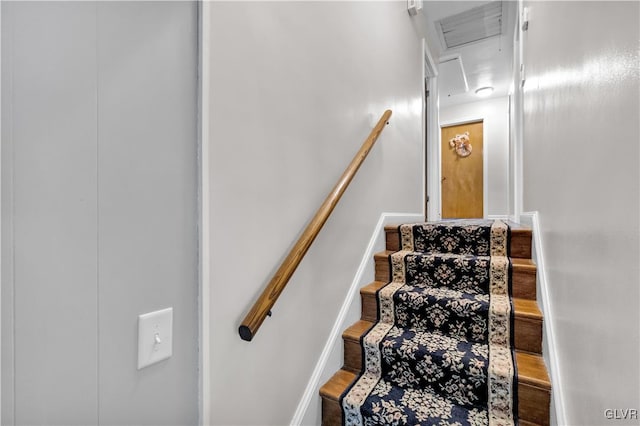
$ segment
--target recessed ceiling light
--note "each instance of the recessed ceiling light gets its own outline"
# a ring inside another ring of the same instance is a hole
[[[476,95],[480,97],[487,97],[491,95],[494,90],[494,88],[489,86],[488,87],[484,87],[480,88],[475,91]]]

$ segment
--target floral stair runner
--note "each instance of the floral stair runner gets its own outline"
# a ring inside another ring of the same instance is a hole
[[[513,310],[510,296],[511,280],[511,264],[509,258],[509,228],[503,221],[469,220],[450,221],[400,226],[401,250],[390,256],[392,281],[378,291],[378,322],[360,339],[363,350],[363,372],[341,397],[344,423],[349,425],[517,425],[516,391],[517,387],[513,347]]]

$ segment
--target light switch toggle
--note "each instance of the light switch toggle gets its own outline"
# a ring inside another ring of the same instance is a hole
[[[157,332],[154,336],[154,350],[158,351],[158,347],[162,342],[158,333]]]
[[[138,319],[138,369],[140,369],[169,358],[172,354],[172,308],[169,308],[140,315]]]

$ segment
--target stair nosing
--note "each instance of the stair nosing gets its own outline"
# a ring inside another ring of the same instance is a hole
[[[510,256],[508,258],[512,260],[512,265],[525,270],[530,270],[534,271],[538,268],[531,258],[514,257]],[[402,250],[386,250],[380,251],[373,254],[374,258],[386,258],[392,254]],[[416,251],[404,250],[412,253],[423,254],[444,254],[442,253],[425,253]]]
[[[390,283],[388,282],[381,281],[377,280],[375,280],[370,283],[360,288],[360,293],[363,294],[375,294],[375,291],[370,291],[370,287],[378,287],[376,286],[382,287]]]
[[[344,331],[342,336],[344,340],[348,340],[359,344],[361,337],[376,323],[369,321],[360,319],[353,324]],[[550,390],[551,388],[551,384],[547,373],[544,380],[539,378],[520,374],[520,368],[517,380],[525,384],[529,384],[540,388]],[[516,366],[517,364],[517,359],[520,358],[522,364],[522,360],[528,358],[526,357],[536,358],[536,360],[540,360],[544,363],[542,355],[520,350],[516,350]],[[366,330],[359,334],[352,331],[357,330],[364,329]]]
[[[509,221],[508,223],[510,227],[512,233],[523,233],[532,232],[532,228],[529,227],[524,225]],[[387,231],[397,231],[400,225],[400,224],[390,224],[384,226],[384,230]],[[420,222],[415,222],[418,223],[422,223]]]
[[[512,298],[513,309],[514,311],[514,316],[516,319],[525,318],[538,321],[543,321],[543,315],[535,299]],[[521,309],[528,305],[534,305],[533,308],[536,309],[532,312],[527,309]]]
[[[320,388],[319,392],[321,397],[325,397],[334,401],[338,401],[341,394],[336,397],[332,394],[328,392],[324,389],[326,385],[332,381],[336,376],[341,375],[347,375],[352,376],[350,380],[350,384],[348,386],[357,378],[358,374],[348,370],[341,368]]]
[[[536,300],[532,299],[512,298],[514,310],[514,319],[528,319],[536,321],[543,321],[543,315],[538,306]],[[360,292],[361,296],[366,296],[375,295],[376,291],[388,283],[382,281],[376,280],[369,284],[360,288]],[[535,303],[535,311],[533,312],[521,309],[522,305],[530,305]],[[371,289],[375,288],[375,290]]]

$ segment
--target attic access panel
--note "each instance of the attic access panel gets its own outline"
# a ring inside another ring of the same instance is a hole
[[[439,63],[439,81],[438,86],[440,97],[450,97],[454,95],[465,93],[468,91],[468,84],[460,55],[455,56],[444,60]]]
[[[494,1],[442,19],[436,22],[436,26],[439,32],[444,45],[448,49],[457,47],[482,40],[502,34],[503,1]]]

